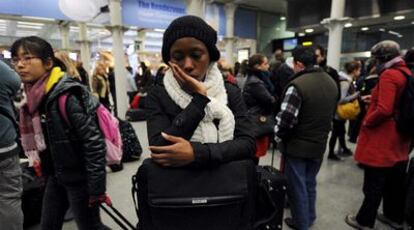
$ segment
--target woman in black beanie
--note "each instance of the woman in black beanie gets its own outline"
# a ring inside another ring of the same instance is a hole
[[[163,80],[164,85],[155,85],[148,94],[147,103],[148,117],[147,122],[149,143],[153,161],[163,166],[174,167],[189,165],[200,167],[206,167],[236,160],[253,158],[255,151],[255,142],[249,131],[251,127],[239,88],[229,83],[224,82],[215,62],[219,59],[220,54],[216,46],[217,36],[216,31],[200,18],[193,16],[184,16],[174,20],[165,31],[163,39],[162,55],[164,62],[170,66]]]

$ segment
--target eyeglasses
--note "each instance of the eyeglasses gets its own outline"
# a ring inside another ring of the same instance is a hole
[[[32,59],[35,59],[39,57],[31,56],[24,56],[21,58],[12,58],[11,63],[13,66],[17,66],[20,61],[23,65],[27,65],[30,64]]]

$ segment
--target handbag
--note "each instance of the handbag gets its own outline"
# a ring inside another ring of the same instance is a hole
[[[276,124],[276,121],[273,115],[269,115],[253,114],[255,115],[251,115],[253,124],[254,124],[254,133],[255,138],[258,138],[266,135],[270,135],[274,133],[274,128]]]
[[[148,230],[213,230],[251,230],[254,223],[254,209],[257,174],[252,160],[232,161],[215,167],[203,168],[184,167],[176,168],[159,166],[150,159],[146,159],[133,178],[133,186],[132,190],[135,206],[139,219],[139,229]]]
[[[344,120],[353,120],[357,118],[361,111],[360,109],[360,105],[358,99],[356,99],[352,101],[347,103],[337,105],[337,114],[339,117],[340,118]]]

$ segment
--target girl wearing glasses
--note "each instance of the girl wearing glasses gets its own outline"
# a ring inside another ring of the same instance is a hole
[[[106,146],[94,115],[92,115],[100,103],[82,86],[61,70],[65,67],[54,55],[51,45],[41,38],[32,36],[19,39],[11,46],[12,62],[24,85],[24,89],[27,96],[27,101],[20,110],[20,120],[19,124],[23,149],[29,160],[29,164],[34,167],[37,174],[45,176],[46,184],[41,219],[41,229],[48,230],[62,229],[64,215],[70,204],[73,212],[78,229],[109,229],[102,224],[100,219],[98,203],[105,201],[109,202],[109,198],[105,195],[106,183],[105,160]],[[66,110],[70,125],[62,118],[59,108],[58,101],[59,95],[70,92],[66,104]]]

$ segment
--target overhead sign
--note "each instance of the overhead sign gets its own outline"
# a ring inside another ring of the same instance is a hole
[[[186,6],[184,0],[122,0],[122,11],[123,21],[124,25],[131,26],[136,26],[142,28],[157,28],[164,29],[176,18],[182,16],[186,14]]]

